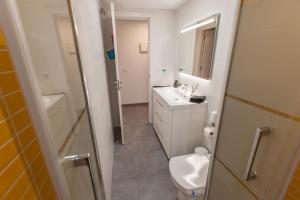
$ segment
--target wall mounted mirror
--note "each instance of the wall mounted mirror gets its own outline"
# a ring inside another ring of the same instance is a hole
[[[215,44],[216,44],[216,37],[218,29],[219,14],[216,14],[206,18],[184,27],[180,31],[178,39],[177,57],[177,61],[178,71],[187,74],[191,75],[208,80],[211,79],[213,65]]]

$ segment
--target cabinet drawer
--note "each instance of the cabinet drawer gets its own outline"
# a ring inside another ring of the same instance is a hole
[[[160,97],[156,95],[154,95],[153,103],[154,111],[155,111],[160,115],[162,119],[166,118],[168,115],[168,107]]]
[[[155,129],[156,130],[158,135],[161,140],[163,139],[163,122],[161,118],[157,112],[154,112],[153,121],[153,122]]]
[[[162,143],[163,139],[163,138],[160,127],[159,128],[158,122],[156,117],[154,117],[153,122],[153,126],[158,137],[161,143]]]
[[[164,149],[168,156],[169,158],[170,154],[171,134],[171,122],[170,117],[166,117],[163,119],[158,112],[154,110],[153,119],[153,123],[154,129],[155,129],[157,134]]]

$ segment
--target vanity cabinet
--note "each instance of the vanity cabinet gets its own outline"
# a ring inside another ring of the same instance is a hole
[[[153,98],[152,102],[153,108],[153,126],[158,137],[168,157],[169,158],[182,155],[193,153],[195,147],[200,146],[204,128],[207,105],[207,103],[198,104],[192,103],[176,94],[175,89],[168,87],[163,88],[153,88]]]

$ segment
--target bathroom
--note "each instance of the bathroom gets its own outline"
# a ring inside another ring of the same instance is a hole
[[[300,144],[299,83],[299,40],[295,39],[300,34],[299,21],[300,3],[290,0],[233,1],[228,2],[216,0],[113,0],[2,0],[0,6],[0,199],[72,199],[127,200],[258,200],[300,200],[299,167]]]

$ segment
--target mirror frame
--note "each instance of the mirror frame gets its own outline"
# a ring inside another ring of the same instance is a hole
[[[195,22],[184,26],[181,28],[178,36],[183,33],[183,30],[191,28],[190,30],[184,32],[187,32],[198,28],[201,27],[201,26],[193,28],[192,27],[202,23],[209,20],[214,19],[215,19],[215,25],[216,23],[215,30],[214,42],[213,46],[211,62],[210,74],[208,79],[200,78],[202,77],[194,76],[193,74],[189,74],[184,72],[183,69],[178,66],[177,67],[178,73],[182,73],[188,75],[205,80],[211,80],[213,75],[213,71],[214,65],[215,56],[217,41],[219,28],[220,14],[221,13],[218,13],[211,15]],[[178,63],[178,54],[177,56],[177,65]],[[178,43],[178,40],[177,41]]]

